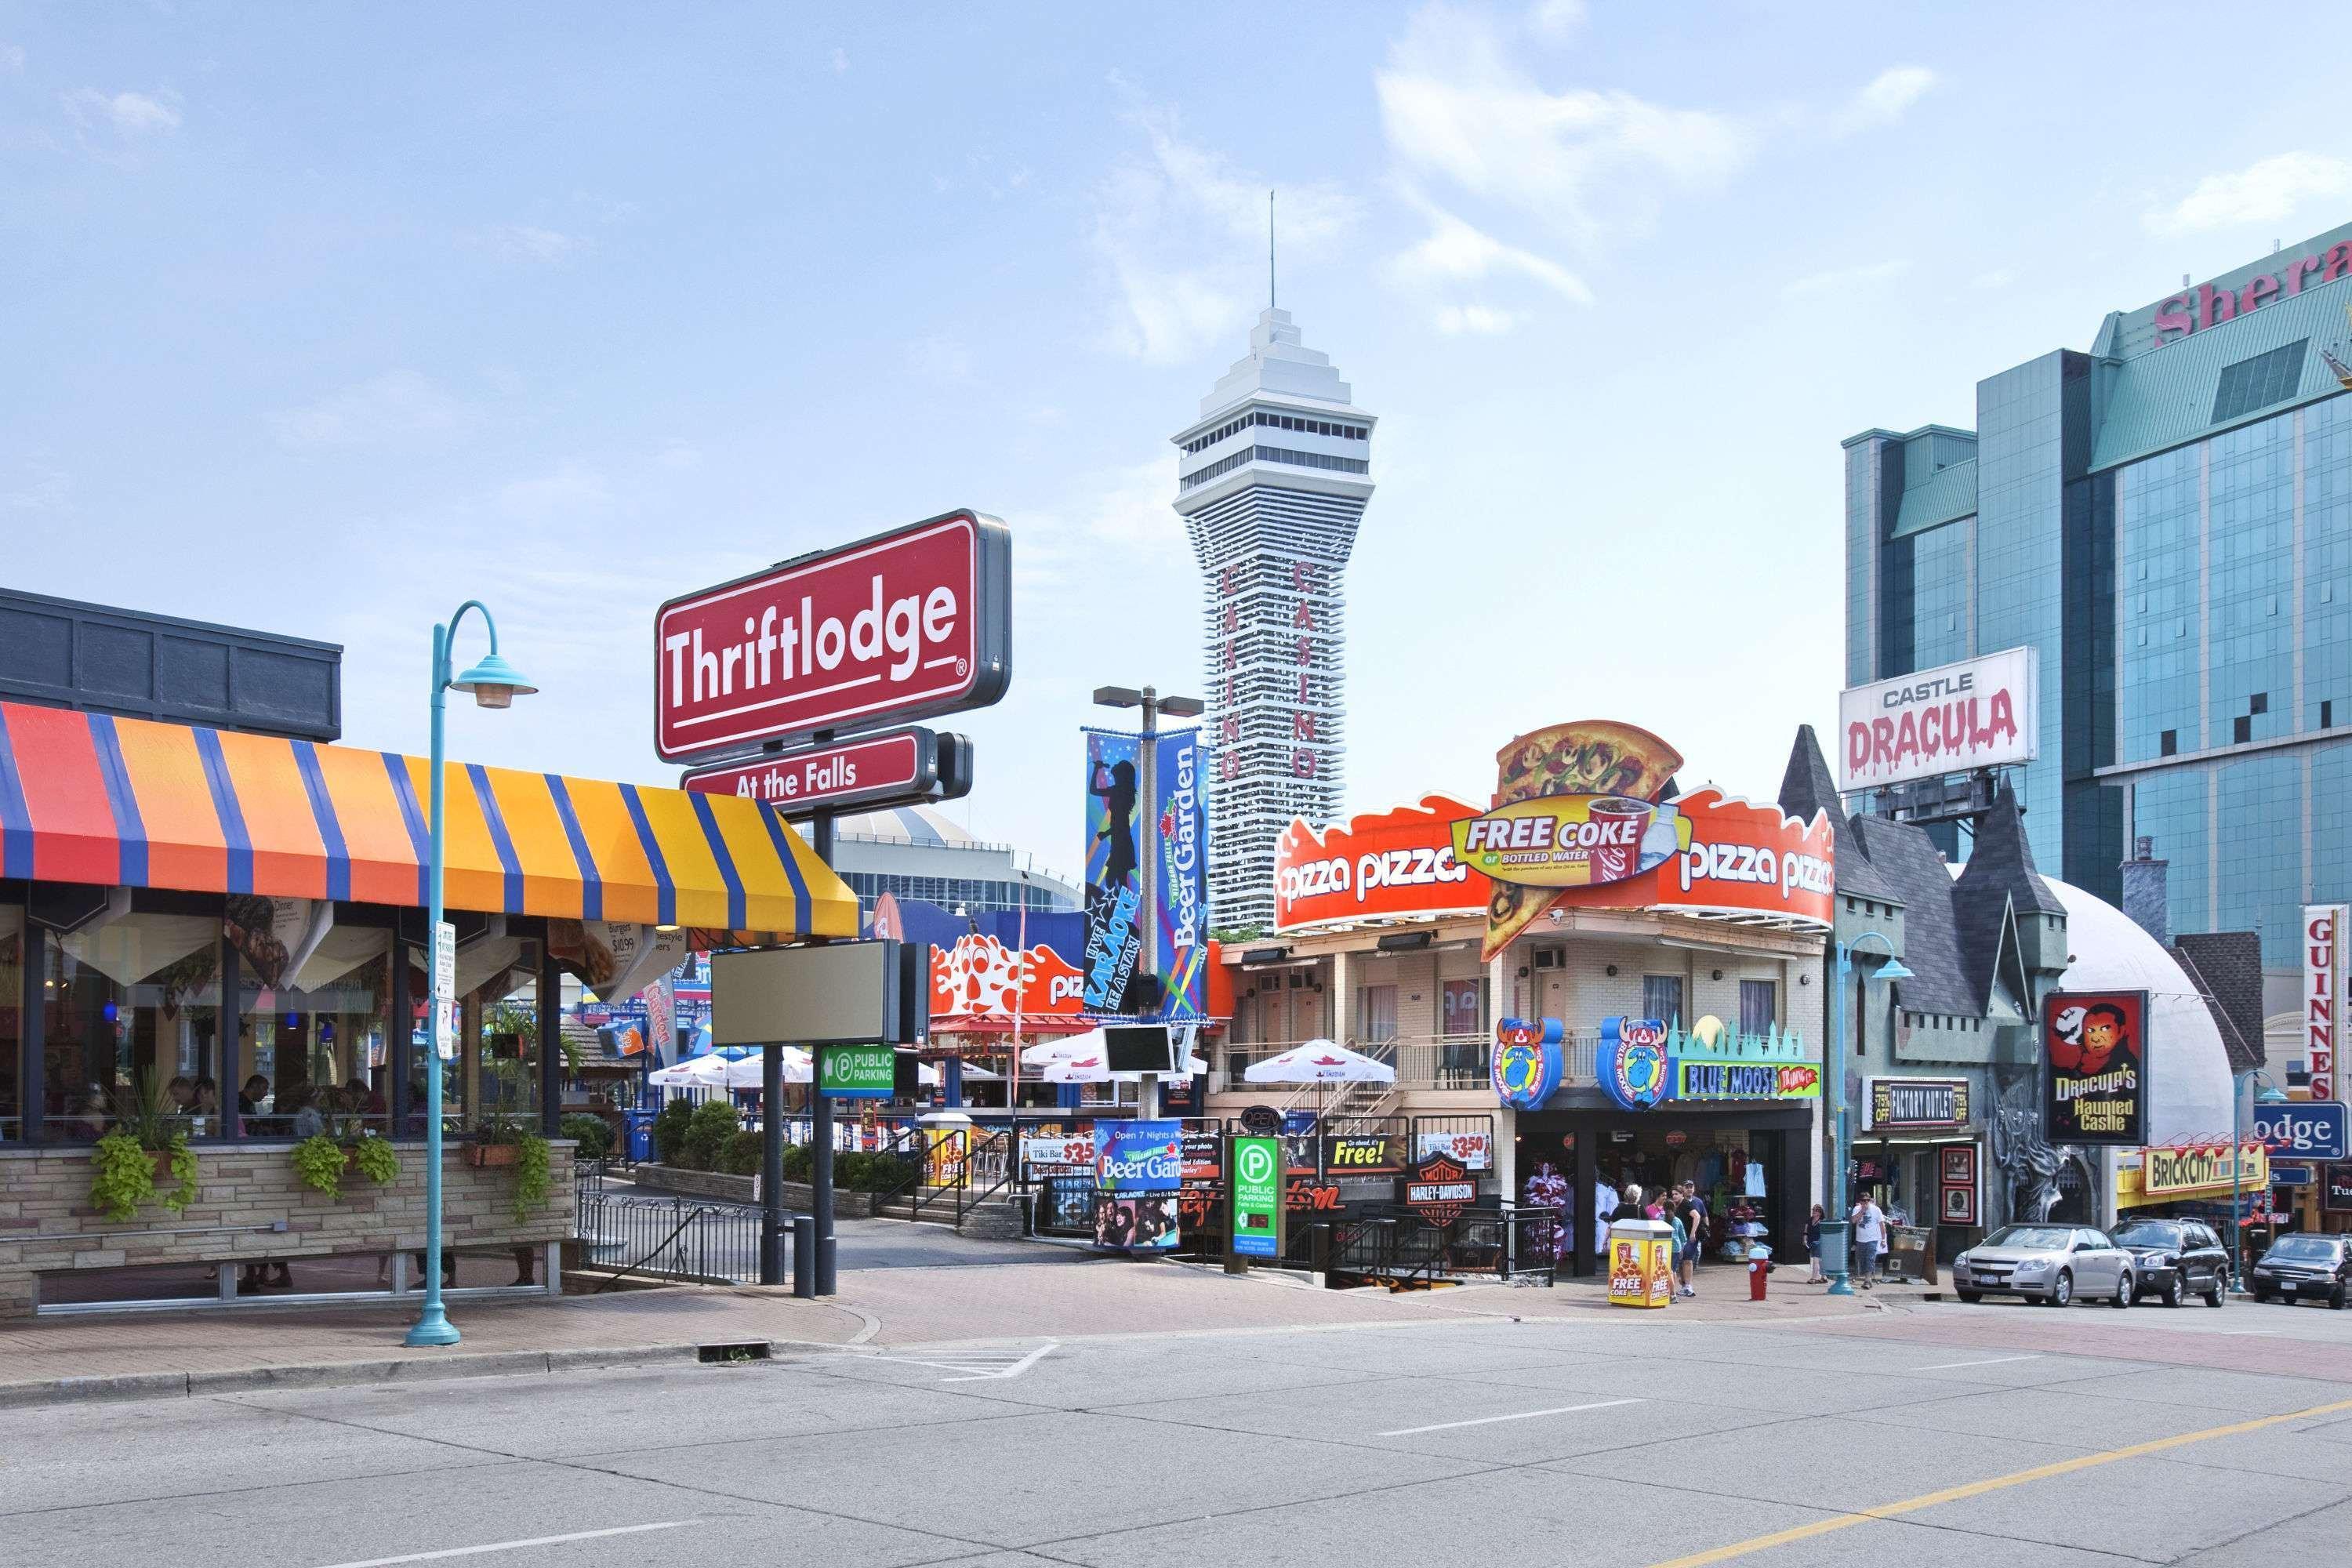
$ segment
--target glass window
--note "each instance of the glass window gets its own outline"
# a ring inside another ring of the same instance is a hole
[[[1744,980],[1739,983],[1740,1030],[1747,1034],[1767,1034],[1777,1025],[1777,982],[1767,980]]]
[[[390,1066],[387,1040],[391,941],[384,928],[331,927],[289,974],[283,951],[241,937],[232,900],[232,937],[242,952],[239,1029],[241,1078],[236,1101],[248,1137],[291,1137],[314,1127],[306,1110],[321,1119],[351,1119],[354,1127],[389,1133]],[[427,986],[422,975],[412,975],[412,995],[422,998]]]
[[[1643,978],[1643,1016],[1674,1026],[1684,1018],[1683,989],[1684,976],[1670,974],[1645,974]]]
[[[199,1084],[216,1074],[220,921],[215,915],[129,914],[65,934],[43,931],[45,1008],[43,1115],[46,1137],[61,1141],[95,1140],[129,1101],[164,1100],[177,1110],[202,1116]],[[219,1131],[210,1122],[191,1129],[204,1135]]]

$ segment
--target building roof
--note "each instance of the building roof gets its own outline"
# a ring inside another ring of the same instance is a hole
[[[1934,470],[1920,482],[1904,490],[1891,538],[1902,538],[1974,514],[1978,509],[1978,462],[1970,458]]]
[[[1202,422],[1243,402],[1258,397],[1307,401],[1318,406],[1347,410],[1368,422],[1372,417],[1352,408],[1351,390],[1327,354],[1304,347],[1302,334],[1287,310],[1271,308],[1262,312],[1251,336],[1250,353],[1234,363],[1199,405]]]
[[[1972,986],[1957,921],[1951,869],[1924,828],[1864,816],[1853,820],[1847,842],[1860,846],[1888,896],[1904,905],[1903,962],[1913,976],[1895,983],[1902,1008],[1954,1016],[1983,1016],[1984,995]],[[1842,844],[1838,874],[1841,891],[1851,886]]]
[[[1813,727],[1805,724],[1799,729],[1777,800],[1783,813],[1809,824],[1818,812],[1829,813],[1835,835],[1837,888],[1841,894],[1888,902],[1901,901],[1877,875],[1853,834]]]
[[[902,842],[928,847],[977,848],[985,847],[971,833],[930,806],[903,806],[836,818],[836,832],[885,842]]]
[[[2250,931],[2181,935],[2174,942],[2172,952],[2202,996],[2218,1029],[2233,1071],[2249,1070],[2265,1065],[2263,963],[2259,933]]]
[[[2038,876],[2013,791],[2005,781],[1996,794],[1990,809],[1978,819],[1969,858],[1953,884],[1952,902],[1970,994],[1989,1008],[1994,994],[2002,946],[2011,931],[2008,914],[2063,916],[2066,910]]]
[[[2303,404],[2345,392],[2321,354],[2322,347],[2334,347],[2340,356],[2348,337],[2347,308],[2352,306],[2352,275],[2262,304],[2257,310],[2173,340],[2139,356],[2108,363],[2104,407],[2099,414],[2090,468],[2102,470],[2221,430],[2271,417]],[[2293,394],[2217,422],[2212,416],[2224,368],[2299,340],[2308,341]]]

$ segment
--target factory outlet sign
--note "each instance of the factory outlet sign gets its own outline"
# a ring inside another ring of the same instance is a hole
[[[1865,1079],[1863,1100],[1868,1131],[1946,1132],[1964,1129],[1971,1120],[1970,1082],[1963,1079],[1939,1079],[1871,1077]]]

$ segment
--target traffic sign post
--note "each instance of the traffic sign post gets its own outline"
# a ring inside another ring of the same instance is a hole
[[[1229,1271],[1245,1271],[1250,1258],[1280,1259],[1285,1250],[1281,1141],[1276,1137],[1238,1136],[1232,1138],[1226,1165],[1231,1193],[1231,1221],[1229,1226]]]

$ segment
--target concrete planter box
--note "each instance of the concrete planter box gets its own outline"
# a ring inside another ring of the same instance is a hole
[[[751,1205],[760,1202],[759,1177],[696,1171],[655,1163],[641,1163],[635,1167],[632,1177],[637,1187],[713,1200]],[[873,1194],[835,1188],[835,1216],[856,1218],[871,1217],[875,1211]],[[781,1187],[785,1209],[805,1213],[813,1210],[814,1192],[808,1184],[787,1182]]]

